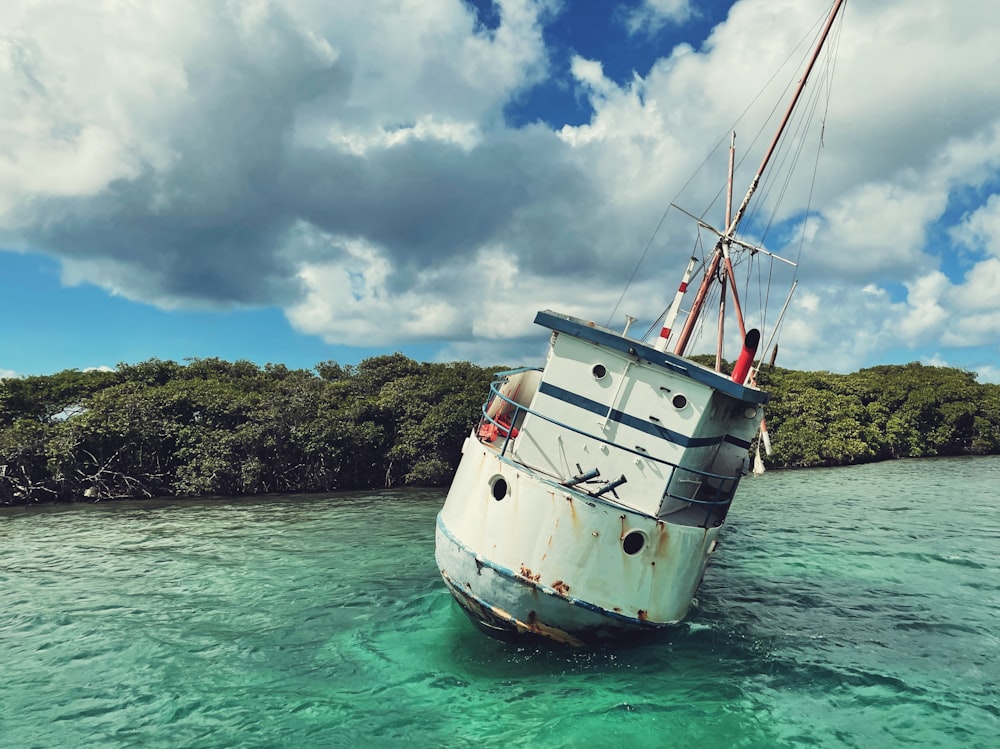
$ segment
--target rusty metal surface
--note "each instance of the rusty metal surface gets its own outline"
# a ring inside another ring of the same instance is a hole
[[[624,512],[621,508],[563,495],[528,477],[509,475],[511,495],[498,502],[488,490],[489,478],[497,471],[509,471],[491,450],[482,449],[475,471],[465,467],[465,477],[480,495],[465,496],[461,502],[448,501],[439,516],[436,541],[438,568],[459,605],[483,630],[498,636],[531,635],[566,644],[582,644],[632,638],[680,621],[687,612],[718,530],[676,526]],[[630,556],[622,550],[622,540],[639,526],[647,540],[639,552]],[[466,450],[476,450],[474,441]]]
[[[578,626],[571,632],[543,621],[537,611],[531,610],[523,621],[501,608],[487,604],[470,593],[457,587],[447,574],[441,573],[457,604],[476,626],[491,636],[508,641],[516,641],[525,639],[536,640],[574,647],[597,646],[612,643],[635,643],[653,636],[670,625],[640,626],[601,621]]]
[[[681,621],[691,606],[743,468],[741,455],[760,418],[756,403],[741,402],[687,372],[635,361],[629,352],[608,350],[565,334],[556,338],[530,406],[501,398],[501,408],[526,409],[520,432],[510,429],[502,444],[479,441],[473,432],[463,446],[463,456],[438,519],[436,552],[439,569],[460,606],[487,631],[536,635],[564,643],[647,631]]]

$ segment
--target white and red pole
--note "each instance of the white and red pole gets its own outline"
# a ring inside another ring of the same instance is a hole
[[[655,345],[657,351],[665,351],[671,334],[672,327],[679,313],[681,303],[684,295],[687,289],[697,261],[696,257],[692,256],[684,273],[678,289],[665,317],[664,323]]]

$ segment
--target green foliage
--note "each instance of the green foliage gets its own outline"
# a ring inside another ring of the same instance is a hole
[[[776,449],[769,462],[773,465],[789,467],[850,464],[897,458],[990,453],[1000,452],[1000,386],[976,383],[974,374],[962,370],[911,363],[903,366],[879,366],[844,375],[821,372],[800,372],[776,368],[763,370],[758,377],[759,385],[773,394],[765,416]]]
[[[457,468],[462,442],[476,424],[495,369],[465,363],[420,363],[395,354],[370,358],[353,367],[324,361],[311,370],[194,358],[185,365],[154,359],[134,365],[120,364],[114,372],[61,372],[51,376],[0,380],[0,504],[179,495],[211,496],[340,490],[402,485],[443,485]],[[765,412],[775,451],[769,465],[791,467],[847,464],[897,458],[1000,452],[1000,385],[978,384],[971,373],[956,369],[913,365],[872,367],[849,375],[764,368],[757,380],[773,397]]]
[[[228,362],[214,358],[189,360],[186,365],[154,359],[134,365],[120,364],[114,372],[62,372],[54,376],[0,380],[0,504],[58,500],[107,499],[175,495],[219,496],[287,492],[310,492],[383,486],[442,484],[455,471],[462,441],[474,426],[494,370],[465,363],[425,365],[396,354],[368,359],[351,368],[325,361],[309,372],[270,364],[262,368],[248,361]]]
[[[8,427],[18,419],[27,418],[46,423],[56,418],[65,411],[70,410],[90,395],[114,382],[115,373],[95,370],[81,372],[77,370],[66,370],[55,375],[0,379],[0,427]]]

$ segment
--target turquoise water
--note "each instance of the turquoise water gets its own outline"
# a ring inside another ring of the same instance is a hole
[[[84,505],[0,511],[0,744],[4,747],[341,747],[410,745],[416,747],[885,747],[994,747],[1000,734],[1000,457],[897,462],[839,469],[768,473],[745,481],[691,618],[654,643],[612,651],[549,650],[498,643],[477,632],[450,600],[433,562],[433,522],[444,492],[416,491],[261,499]]]

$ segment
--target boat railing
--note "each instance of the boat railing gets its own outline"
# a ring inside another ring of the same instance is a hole
[[[621,451],[633,454],[644,459],[668,467],[670,476],[663,497],[714,509],[725,508],[731,503],[743,473],[723,475],[688,467],[632,449],[609,440],[602,436],[579,429],[523,405],[501,393],[500,389],[508,376],[528,371],[541,371],[540,368],[527,367],[497,373],[490,385],[491,396],[482,406],[482,420],[476,434],[481,438],[484,424],[488,424],[496,430],[496,436],[503,438],[499,451],[501,456],[510,459],[507,453],[518,431],[514,425],[521,424],[527,414],[574,433]],[[494,417],[487,412],[495,399],[500,399],[510,407],[497,410]],[[693,484],[697,485],[693,491],[681,493],[680,486]]]

